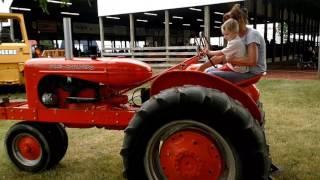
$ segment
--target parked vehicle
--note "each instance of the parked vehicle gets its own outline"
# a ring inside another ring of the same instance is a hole
[[[31,58],[31,49],[29,44],[23,16],[22,14],[10,13],[0,13],[0,85],[12,85],[16,84],[19,85],[24,84],[23,72],[24,70],[24,64],[27,60]],[[15,29],[15,32],[12,30]]]

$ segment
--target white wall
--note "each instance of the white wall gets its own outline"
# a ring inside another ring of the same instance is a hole
[[[0,13],[8,13],[9,12],[9,8],[13,0],[4,0],[4,2],[1,1],[3,0],[0,0]]]
[[[199,6],[216,4],[234,2],[243,1],[245,0],[119,0],[113,1],[101,0],[97,0],[98,4],[98,16],[103,16],[125,14],[140,12],[154,11],[157,10],[171,9],[187,7]]]

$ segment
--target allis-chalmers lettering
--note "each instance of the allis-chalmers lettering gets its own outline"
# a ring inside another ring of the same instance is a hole
[[[63,65],[55,64],[51,64],[53,65],[49,65],[49,69],[58,70],[90,70],[90,71],[95,69],[94,66],[90,65],[84,65],[78,64],[72,65],[68,64],[70,65]]]

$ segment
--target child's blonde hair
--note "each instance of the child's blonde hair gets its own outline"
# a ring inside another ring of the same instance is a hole
[[[230,18],[224,22],[221,27],[221,29],[222,33],[227,30],[228,31],[232,33],[239,33],[239,25],[238,21],[232,18]]]

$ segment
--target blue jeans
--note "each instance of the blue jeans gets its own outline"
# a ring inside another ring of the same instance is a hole
[[[252,78],[253,77],[257,75],[249,72],[245,73],[241,73],[232,71],[223,71],[217,68],[211,67],[205,70],[205,72],[209,74],[215,75],[222,78],[234,83],[240,82],[240,81]]]

